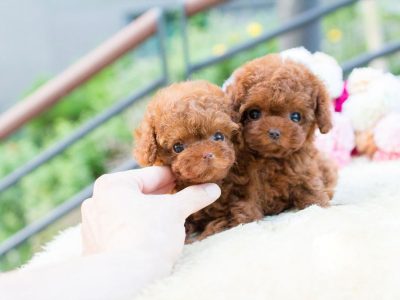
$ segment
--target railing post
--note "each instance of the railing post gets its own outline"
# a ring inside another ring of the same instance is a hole
[[[183,60],[184,66],[184,79],[190,79],[191,72],[190,63],[190,54],[188,37],[187,32],[187,17],[186,10],[184,5],[182,5],[179,12],[180,14],[180,23],[179,23],[182,42]]]
[[[167,24],[166,25],[165,10],[161,8],[160,7],[159,17],[158,15],[157,24],[157,31],[158,43],[160,60],[162,71],[162,78],[164,78],[164,85],[167,85],[169,82],[169,70],[168,66],[167,49],[167,32],[166,28]]]
[[[296,30],[283,36],[280,40],[282,49],[286,49],[301,46],[303,46],[311,52],[320,51],[320,39],[321,35],[320,22],[320,18],[311,22],[307,25],[302,28]],[[283,22],[290,21],[294,17],[299,14],[310,9],[316,8],[319,4],[319,0],[279,0],[278,3],[278,13],[280,18]]]

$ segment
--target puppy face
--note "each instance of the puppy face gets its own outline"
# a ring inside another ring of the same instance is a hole
[[[136,132],[136,145],[134,154],[138,162],[142,165],[169,165],[178,180],[190,183],[216,182],[224,178],[235,161],[235,153],[232,141],[238,134],[239,126],[230,119],[230,102],[219,87],[203,81],[194,81],[174,84],[160,91],[149,104],[144,120]]]
[[[248,149],[252,152],[263,157],[284,157],[300,149],[308,142],[312,141],[316,125],[323,134],[331,128],[330,109],[330,99],[323,85],[305,66],[288,60],[284,61],[277,55],[269,55],[249,63],[236,72],[234,81],[227,89],[228,95],[234,100],[236,108],[240,113],[243,126],[243,138]]]

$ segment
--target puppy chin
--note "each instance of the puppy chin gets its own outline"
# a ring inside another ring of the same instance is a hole
[[[226,177],[232,164],[228,161],[223,159],[221,160],[215,160],[211,162],[201,162],[197,161],[186,162],[183,164],[176,164],[171,167],[176,176],[179,180],[195,184],[210,182],[216,182],[221,180]]]
[[[186,170],[179,172],[177,172],[177,176],[180,180],[191,183],[196,184],[198,184],[210,182],[217,182],[225,178],[229,170],[229,168],[228,168],[224,170],[217,170],[217,171],[212,168],[207,169],[203,171],[197,170],[194,168],[190,170]]]
[[[225,178],[228,172],[226,170],[226,172],[222,174],[218,174],[206,173],[200,174],[194,178],[187,180],[193,183],[198,184],[210,182],[217,182]]]
[[[283,158],[293,153],[301,148],[301,146],[297,146],[296,148],[293,144],[293,146],[287,147],[284,146],[278,142],[271,142],[267,141],[269,142],[265,142],[262,144],[254,145],[248,144],[249,148],[259,156],[265,158]]]

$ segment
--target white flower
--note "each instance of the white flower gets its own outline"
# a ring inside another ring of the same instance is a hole
[[[383,72],[381,70],[368,67],[364,68],[357,68],[353,70],[350,74],[348,78],[348,85],[347,85],[349,93],[352,94],[358,93],[365,92],[370,84],[374,81],[382,77],[383,76]]]
[[[389,113],[394,112],[400,112],[400,80],[390,73],[383,73],[381,70],[372,68],[361,68],[353,70],[348,79],[348,85],[350,96],[348,100],[344,103],[343,112],[349,116],[355,129],[362,130],[372,129],[380,119]]]
[[[313,53],[314,62],[311,67],[313,72],[323,81],[327,88],[330,96],[333,99],[338,97],[342,94],[344,82],[343,81],[343,73],[342,69],[336,60],[332,57],[324,53],[320,52]]]
[[[308,50],[303,47],[298,47],[296,48],[292,48],[281,52],[280,55],[283,61],[287,59],[289,59],[295,62],[303,64],[308,67],[310,68],[313,63],[313,56]]]
[[[386,114],[387,108],[383,100],[382,95],[380,91],[375,90],[351,95],[348,99],[343,105],[343,114],[347,115],[350,119],[353,127],[356,131],[362,131],[367,130],[373,128],[378,121]]]
[[[307,50],[303,47],[299,47],[286,50],[281,52],[281,56],[283,61],[287,59],[300,63],[304,65],[315,75],[323,82],[327,89],[329,94],[332,99],[339,97],[341,95],[343,88],[343,74],[342,70],[340,66],[334,58],[326,54],[321,52],[317,52],[312,54]]]
[[[396,153],[400,153],[400,113],[391,113],[386,116],[378,123],[374,129],[374,139],[376,144],[378,148],[389,153],[392,152]]]
[[[390,112],[400,112],[400,81],[397,77],[390,73],[386,73],[378,78],[369,85],[368,91],[375,91],[380,93],[383,101],[389,113]]]
[[[235,73],[237,72],[233,72],[230,77],[226,80],[225,81],[222,86],[222,90],[225,92],[227,92],[228,87],[233,84],[235,83]]]

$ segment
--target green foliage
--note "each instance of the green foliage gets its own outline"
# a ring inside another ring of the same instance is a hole
[[[206,12],[202,12],[195,15],[191,18],[189,20],[189,25],[193,26],[191,27],[196,27],[201,30],[207,30],[208,24],[208,13]]]
[[[323,39],[322,46],[325,52],[329,54],[333,54],[340,63],[350,59],[358,54],[366,51],[365,39],[362,34],[363,30],[362,22],[360,20],[359,11],[357,6],[350,6],[349,8],[343,9],[333,13],[325,17],[322,22],[322,29],[325,39]]]
[[[36,220],[92,182],[98,176],[114,167],[130,156],[132,140],[131,132],[141,118],[147,99],[134,104],[127,112],[114,118],[81,140],[62,154],[27,176],[18,184],[0,195],[0,243],[13,233]],[[85,84],[67,96],[57,105],[36,119],[7,141],[0,145],[0,177],[5,176],[72,132],[81,125],[116,102],[149,83],[160,75],[160,61],[157,56],[156,41],[153,37],[133,53],[127,55],[101,72]],[[273,12],[262,11],[240,16],[240,20],[226,13],[212,11],[208,13],[201,13],[189,20],[188,32],[191,61],[198,62],[208,57],[221,55],[233,47],[256,37],[263,32],[276,27],[279,22]],[[322,23],[323,31],[322,50],[332,55],[342,62],[366,50],[365,37],[361,34],[362,30],[357,6],[338,11],[324,18]],[[192,78],[202,78],[221,85],[233,70],[248,60],[279,50],[278,40],[274,39],[222,62],[194,73]],[[168,26],[168,62],[171,81],[182,80],[184,67],[181,34],[179,28],[179,13],[172,13],[167,16]],[[12,268],[26,261],[39,244],[55,233],[53,228],[33,240],[26,243],[0,261],[0,270]],[[384,0],[382,6],[382,15],[388,18],[393,24],[398,21],[398,14],[393,14],[386,4],[390,0]],[[391,39],[400,38],[400,27],[393,26],[384,33]],[[390,60],[393,71],[400,71],[399,58],[392,56]],[[46,81],[42,79],[32,87],[32,91]]]

